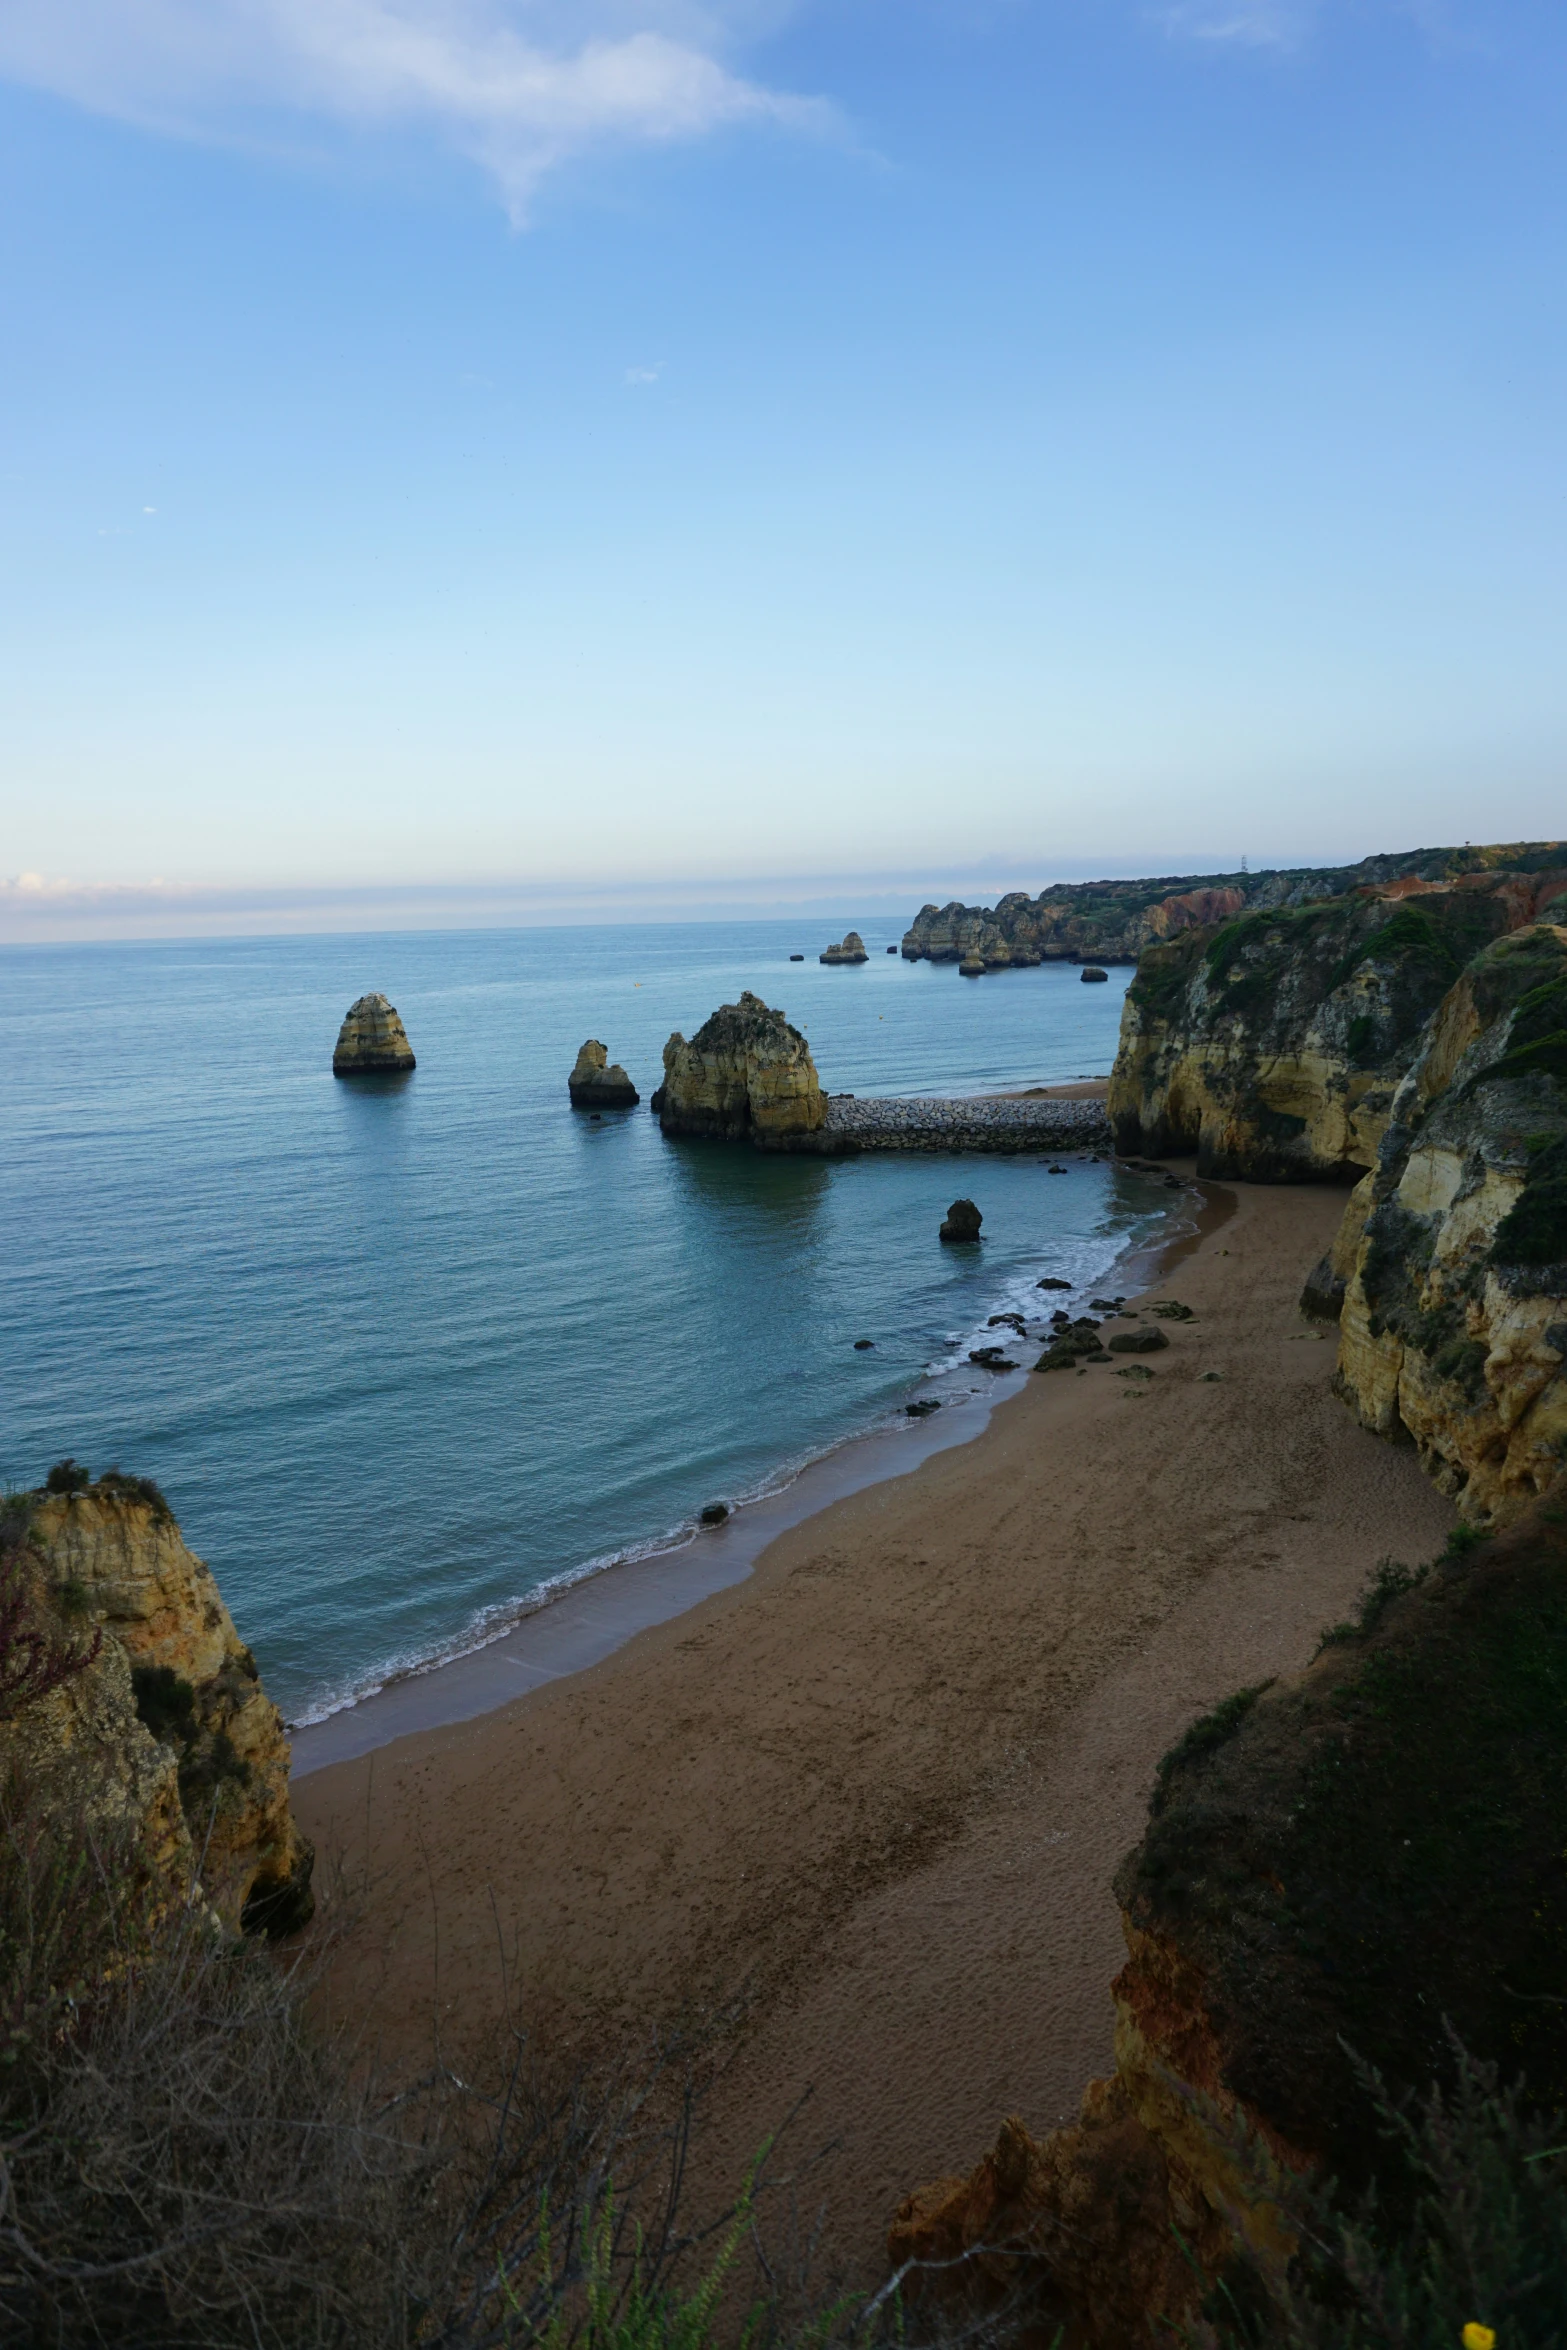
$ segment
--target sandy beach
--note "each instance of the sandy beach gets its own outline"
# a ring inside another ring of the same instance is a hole
[[[1454,1515],[1415,1461],[1360,1430],[1330,1391],[1333,1338],[1301,1319],[1296,1298],[1343,1209],[1334,1189],[1207,1186],[1201,1229],[1151,1285],[1195,1309],[1142,1381],[1103,1367],[1030,1379],[976,1439],[836,1503],[772,1541],[746,1581],[637,1636],[602,1663],[472,1720],[417,1734],[300,1780],[295,1809],[327,1866],[362,1891],[332,1986],[391,2058],[423,2059],[438,2021],[453,2045],[498,2011],[508,1980],[521,2009],[594,2049],[743,1997],[711,2095],[696,2166],[697,2197],[731,2190],[754,2147],[811,2088],[801,2143],[836,2144],[812,2182],[827,2207],[826,2239],[852,2271],[875,2274],[889,2213],[910,2186],[973,2161],[1011,2109],[1038,2131],[1067,2116],[1110,2055],[1110,1984],[1121,1950],[1111,1873],[1138,1834],[1156,1761],[1188,1720],[1237,1686],[1300,1667],[1384,1554],[1419,1560],[1439,1548]]]

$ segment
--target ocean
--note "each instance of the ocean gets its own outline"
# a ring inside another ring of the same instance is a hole
[[[4,1059],[5,1390],[0,1476],[32,1486],[61,1455],[156,1477],[219,1585],[286,1719],[312,1722],[408,1671],[465,1651],[595,1565],[667,1551],[710,1501],[742,1505],[927,1392],[955,1401],[984,1383],[965,1358],[990,1314],[1029,1299],[1047,1271],[1089,1291],[1164,1206],[1147,1185],[1077,1156],[1051,1177],[1038,1157],[882,1155],[830,1161],[663,1140],[647,1108],[666,1039],[750,987],[805,1029],[827,1090],[874,1094],[982,1092],[1108,1072],[1128,972],[1092,987],[1062,965],[965,979],[885,953],[899,932],[866,922],[867,965],[820,967],[830,926],[803,920],[0,949]],[[406,1079],[334,1081],[330,1053],[347,1004],[377,988],[401,1011],[420,1066]],[[588,1035],[630,1070],[644,1106],[594,1124],[567,1104],[566,1073]],[[984,1211],[980,1248],[943,1248],[936,1227],[959,1194]]]

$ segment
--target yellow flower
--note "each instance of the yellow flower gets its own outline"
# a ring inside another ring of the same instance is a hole
[[[1472,2321],[1465,2324],[1462,2334],[1463,2350],[1495,2350],[1497,2338],[1494,2330],[1483,2324]]]

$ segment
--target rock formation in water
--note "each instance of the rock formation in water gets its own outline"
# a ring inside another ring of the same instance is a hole
[[[982,1213],[971,1199],[961,1198],[952,1202],[938,1234],[942,1243],[964,1243],[977,1241],[981,1235]]]
[[[20,1558],[21,1596],[33,1628],[52,1641],[78,1644],[89,1660],[83,1669],[0,1725],[0,1767],[20,1767],[37,1783],[69,1790],[91,1824],[127,1832],[148,1875],[177,1899],[196,1886],[230,1926],[284,1933],[310,1918],[313,1850],[294,1825],[288,1795],[289,1751],[280,1716],[267,1697],[206,1565],[187,1548],[163,1498],[148,1481],[108,1473],[77,1491],[24,1494],[11,1505],[27,1522]]]
[[[1064,2323],[1072,2341],[1118,2350],[1186,2338],[1205,2288],[1240,2261],[1267,2285],[1291,2259],[1297,2180],[1314,2169],[1358,2198],[1382,2150],[1356,2060],[1379,2068],[1394,2093],[1422,2092],[1450,2068],[1449,2023],[1472,2054],[1526,2080],[1543,2109],[1567,2101],[1567,2006],[1559,1996],[1567,1913],[1561,1822],[1567,1815],[1567,1506],[1545,1501],[1493,1542],[1455,1546],[1424,1575],[1384,1567],[1353,1625],[1337,1626],[1300,1680],[1240,1692],[1191,1727],[1161,1767],[1146,1836],[1116,1876],[1129,1960],[1115,1981],[1115,2073],[1088,2088],[1077,2123],[1037,2140],[1013,2117],[977,2168],[911,2194],[892,2222],[891,2258],[960,2263],[947,2274],[1026,2299],[1046,2341]]]
[[[412,1071],[417,1064],[399,1015],[383,993],[362,995],[350,1008],[342,1024],[333,1057],[333,1072],[338,1076],[368,1073],[391,1073]]]
[[[1080,980],[1085,983],[1107,982],[1108,978],[1107,970],[1099,966],[1091,964],[1083,967],[1080,973]]]
[[[636,1107],[641,1097],[620,1064],[607,1064],[607,1049],[600,1041],[590,1039],[583,1043],[568,1080],[570,1101],[574,1107],[597,1110]]]
[[[869,959],[861,935],[851,929],[839,944],[829,946],[819,957],[819,963],[831,965],[864,963]]]
[[[677,1031],[663,1049],[664,1080],[650,1104],[665,1134],[748,1141],[761,1149],[810,1149],[826,1123],[827,1107],[806,1040],[783,1015],[746,990],[737,1004],[721,1006],[688,1041]]]
[[[1545,863],[1567,864],[1562,843],[1421,851],[1368,858],[1353,866],[1051,885],[1031,899],[1024,891],[1007,894],[994,908],[926,904],[901,942],[904,958],[958,962],[970,952],[991,968],[1056,960],[1135,962],[1144,948],[1193,928],[1210,927],[1245,912],[1297,906],[1367,888],[1382,890],[1450,886],[1459,876],[1538,871]]]
[[[1413,1437],[1425,1466],[1473,1524],[1505,1522],[1551,1483],[1567,1454],[1567,930],[1543,923],[1501,938],[1476,960],[1447,994],[1395,1099],[1374,1172],[1352,1198],[1333,1256],[1348,1269],[1342,1305],[1338,1385],[1366,1425],[1385,1435]],[[1319,1267],[1312,1289],[1330,1288]]]
[[[1419,1049],[1423,1026],[1473,956],[1567,891],[1567,870],[1557,864],[1533,874],[1484,873],[1444,890],[1400,885],[1397,900],[1366,892],[1305,907],[1247,914],[1212,931],[1193,931],[1144,953],[1128,994],[1107,1106],[1121,1152],[1196,1151],[1199,1174],[1267,1180],[1354,1180],[1374,1164],[1398,1084]]]

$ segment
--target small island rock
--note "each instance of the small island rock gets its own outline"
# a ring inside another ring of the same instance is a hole
[[[851,929],[839,944],[829,946],[819,957],[820,963],[829,965],[844,964],[861,964],[869,959],[861,935]]]
[[[333,1056],[333,1072],[335,1076],[412,1071],[417,1063],[399,1015],[384,994],[373,991],[355,1000],[343,1021]]]
[[[1102,967],[1088,965],[1083,967],[1080,973],[1080,980],[1085,983],[1098,982],[1108,982],[1108,972]]]
[[[973,1201],[965,1198],[953,1201],[941,1226],[939,1237],[945,1243],[978,1241],[983,1216]]]
[[[589,1038],[582,1046],[568,1080],[570,1100],[574,1107],[598,1110],[606,1108],[628,1108],[638,1106],[640,1095],[620,1064],[607,1065],[607,1048],[600,1042]]]
[[[962,957],[958,967],[960,976],[972,977],[983,976],[986,967],[983,955],[976,949],[971,949]]]
[[[806,1040],[783,1015],[746,990],[737,1004],[721,1006],[688,1041],[677,1031],[663,1049],[664,1080],[650,1102],[665,1134],[747,1141],[762,1149],[813,1148],[809,1139],[826,1124],[827,1105]]]

